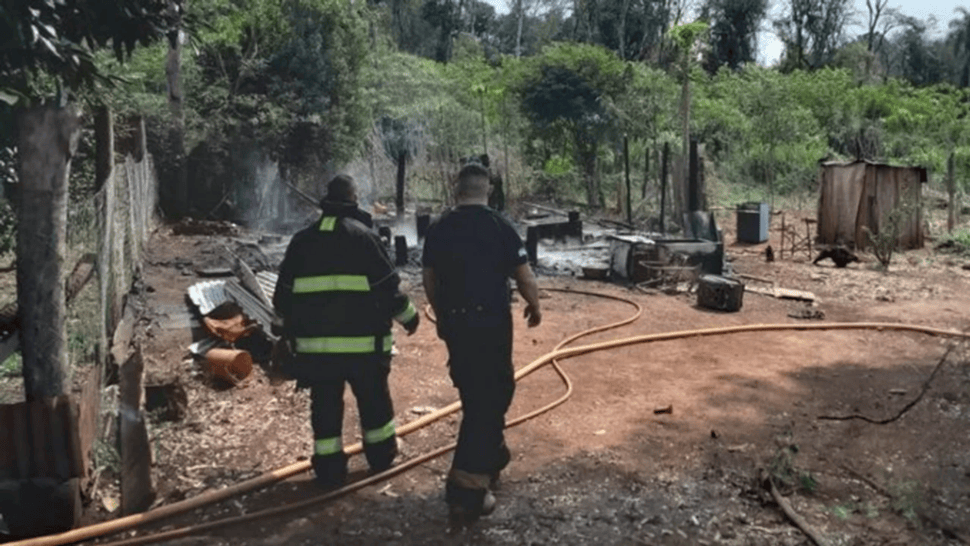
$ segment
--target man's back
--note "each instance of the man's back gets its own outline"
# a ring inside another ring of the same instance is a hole
[[[488,207],[477,205],[462,205],[444,214],[429,230],[424,248],[423,265],[436,270],[437,298],[438,306],[445,310],[458,307],[480,306],[494,310],[506,310],[509,306],[508,279],[513,273],[516,267],[525,261],[525,252],[518,234],[508,221]]]

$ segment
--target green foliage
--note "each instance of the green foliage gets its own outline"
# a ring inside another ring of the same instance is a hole
[[[816,478],[809,472],[798,469],[795,464],[795,459],[799,450],[797,445],[790,443],[779,448],[770,462],[767,470],[770,478],[779,490],[786,491],[799,490],[808,493],[814,493],[818,486]]]
[[[864,225],[863,229],[868,239],[872,251],[884,270],[888,270],[894,252],[896,248],[901,228],[912,216],[918,205],[912,202],[902,201],[890,211],[881,219],[878,232],[874,232]]]
[[[6,1],[0,4],[0,34],[3,38],[0,56],[0,103],[23,105],[46,98],[49,90],[44,85],[44,79],[53,79],[59,91],[63,84],[73,89],[91,86],[98,80],[107,79],[94,62],[93,53],[98,48],[110,46],[119,60],[131,54],[137,44],[146,45],[164,36],[179,24],[179,14],[169,12],[166,0],[135,0],[124,2],[112,2],[77,0],[71,2],[48,0],[29,0],[25,1]]]
[[[5,378],[20,377],[22,374],[22,360],[20,352],[15,352],[0,364],[0,378]]]
[[[923,503],[922,493],[919,481],[909,480],[895,482],[889,487],[890,493],[892,499],[891,503],[892,509],[913,523],[918,523],[919,515],[919,511]]]

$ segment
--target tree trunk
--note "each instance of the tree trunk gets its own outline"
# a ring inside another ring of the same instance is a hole
[[[407,153],[403,152],[398,155],[397,162],[396,193],[396,209],[398,217],[404,215],[404,202],[405,186]]]
[[[653,148],[647,143],[645,151],[644,162],[644,166],[643,181],[641,193],[641,200],[646,199],[648,186],[650,177],[650,155]]]
[[[66,345],[64,284],[60,276],[64,259],[67,212],[67,193],[71,159],[76,149],[81,124],[73,107],[64,108],[42,107],[26,111],[20,116],[19,137],[19,155],[20,205],[18,209],[17,252],[17,286],[23,371],[26,399],[30,401],[64,394],[69,379]]]
[[[682,153],[677,180],[677,189],[675,192],[675,207],[677,215],[674,218],[680,218],[683,213],[686,204],[685,199],[687,192],[687,176],[688,172],[687,165],[689,154],[690,132],[690,109],[691,104],[690,75],[690,51],[685,53],[683,68],[682,99],[682,130],[683,134],[682,147]]]
[[[625,203],[627,223],[632,225],[632,214],[631,191],[629,155],[629,141],[627,136],[625,134],[623,142],[624,167],[625,179]]]
[[[584,178],[587,194],[587,202],[590,207],[596,208],[602,206],[601,198],[598,181],[596,175],[596,145],[584,145],[580,144],[580,160],[583,170]]]
[[[515,51],[515,57],[518,58],[521,56],[521,40],[523,28],[523,24],[525,15],[524,11],[523,0],[518,0],[517,4],[518,10],[518,16],[516,40]]]
[[[173,125],[171,130],[172,142],[175,148],[176,172],[175,188],[170,213],[179,219],[189,213],[189,191],[187,158],[185,147],[184,113],[183,96],[181,82],[181,45],[180,30],[175,30],[168,35],[169,47],[166,65],[166,76],[169,104],[173,121]],[[185,1],[169,0],[169,11],[171,15],[181,19],[180,14],[185,7]]]
[[[629,10],[629,6],[630,0],[623,0],[621,7],[621,11],[618,26],[618,52],[621,59],[626,60],[626,30],[627,14]]]
[[[660,193],[660,217],[659,221],[660,225],[659,230],[662,234],[666,234],[666,220],[665,216],[666,212],[667,198],[668,165],[669,155],[669,142],[665,142],[663,148],[661,162]]]

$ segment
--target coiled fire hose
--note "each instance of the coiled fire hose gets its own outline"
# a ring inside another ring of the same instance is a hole
[[[507,427],[515,426],[544,413],[563,403],[572,394],[572,383],[558,364],[560,360],[581,355],[630,345],[696,337],[705,337],[750,332],[840,330],[904,331],[936,336],[970,338],[970,334],[957,331],[907,324],[870,322],[802,324],[758,324],[700,329],[640,335],[567,348],[562,348],[577,339],[633,322],[642,314],[642,307],[632,300],[612,295],[574,290],[546,288],[542,290],[581,294],[612,299],[635,307],[638,311],[629,318],[574,334],[558,344],[555,349],[516,371],[514,379],[519,380],[550,363],[566,385],[566,392],[552,403],[508,422]],[[212,504],[252,490],[261,488],[310,470],[310,461],[301,461],[225,488],[141,513],[56,534],[9,543],[8,546],[59,546],[128,530]],[[106,546],[130,546],[195,535],[216,528],[279,515],[327,502],[398,475],[454,449],[454,443],[402,463],[387,470],[332,491],[303,501],[248,514],[110,543]],[[399,427],[396,434],[403,437],[460,410],[460,402],[454,403]],[[348,455],[361,453],[363,444],[357,443],[344,449]]]

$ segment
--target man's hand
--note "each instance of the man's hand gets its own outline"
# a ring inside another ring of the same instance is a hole
[[[414,334],[418,328],[420,321],[420,314],[416,313],[412,319],[405,323],[401,325],[406,331],[409,337]]]
[[[523,316],[527,319],[529,327],[533,327],[538,326],[541,322],[542,316],[539,307],[531,304],[526,306],[524,311]]]

